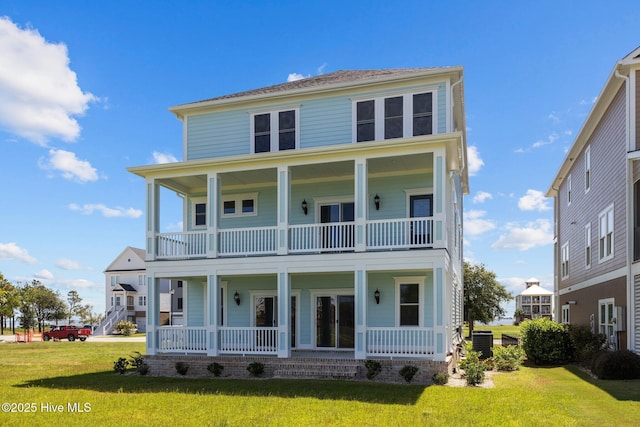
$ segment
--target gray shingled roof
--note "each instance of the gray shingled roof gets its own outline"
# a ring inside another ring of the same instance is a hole
[[[293,90],[317,87],[326,85],[352,82],[360,80],[365,80],[396,75],[401,75],[418,74],[430,71],[443,70],[449,69],[454,67],[438,67],[436,68],[409,68],[389,69],[367,70],[341,70],[312,77],[251,90],[221,96],[204,100],[194,102],[188,104],[194,104],[241,97],[268,94]]]

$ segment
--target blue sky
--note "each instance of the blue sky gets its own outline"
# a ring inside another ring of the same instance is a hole
[[[484,263],[514,295],[524,290],[524,280],[536,276],[547,289],[553,289],[553,202],[543,196],[615,63],[640,44],[640,12],[635,1],[544,1],[528,2],[484,1],[325,1],[317,3],[294,1],[216,1],[56,2],[3,0],[0,4],[0,190],[0,272],[13,283],[37,279],[64,294],[74,288],[98,313],[104,310],[104,270],[126,246],[144,247],[144,181],[126,171],[126,167],[182,159],[180,122],[167,110],[171,106],[284,82],[291,78],[348,69],[456,66],[465,67],[465,102],[472,173],[469,194],[465,199],[465,257],[475,263]],[[505,306],[510,316],[514,308],[513,301]]]

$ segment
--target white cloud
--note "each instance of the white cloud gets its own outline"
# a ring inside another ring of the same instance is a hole
[[[75,261],[67,259],[60,259],[56,262],[56,266],[62,269],[67,270],[80,270],[83,268],[81,264]]]
[[[18,246],[14,241],[9,243],[0,243],[0,260],[14,260],[22,262],[29,264],[35,264],[38,262],[34,257],[30,256],[27,250]]]
[[[34,276],[39,279],[49,280],[53,279],[54,276],[49,270],[43,269],[41,271],[34,273]]]
[[[553,144],[558,138],[558,134],[554,132],[548,136],[546,140],[539,140],[535,142],[532,144],[532,148],[539,148],[545,145]]]
[[[100,287],[104,288],[104,284],[97,283],[84,279],[73,279],[69,280],[56,280],[55,283],[57,286],[61,286],[70,289],[83,289]]]
[[[465,235],[479,235],[496,228],[495,222],[482,218],[486,215],[486,211],[476,210],[472,210],[464,213],[464,231]]]
[[[162,153],[155,151],[153,153],[154,164],[161,164],[178,162],[177,158],[171,154],[169,153]]]
[[[531,211],[536,210],[541,212],[551,210],[551,207],[547,204],[548,200],[541,191],[529,189],[525,196],[521,197],[518,202],[518,206],[521,210],[526,211]]]
[[[305,76],[301,74],[297,73],[290,73],[287,78],[287,82],[291,82],[299,80],[310,77],[309,75]]]
[[[70,141],[76,140],[80,134],[80,126],[74,117],[83,115],[88,108],[89,103],[98,100],[93,94],[82,91],[77,82],[77,76],[69,67],[70,62],[66,45],[47,42],[36,30],[20,28],[7,17],[0,17],[0,63],[11,66],[0,66],[0,126],[6,130],[41,145],[45,145],[48,139],[52,137]]]
[[[484,164],[484,162],[481,158],[478,150],[476,146],[467,146],[467,158],[468,174],[471,176],[475,176],[479,171]]]
[[[327,63],[326,62],[321,65],[321,66],[317,68],[317,74],[319,75],[324,74],[324,71],[327,65]]]
[[[57,149],[51,149],[49,152],[49,158],[46,162],[42,160],[40,162],[40,168],[47,170],[52,170],[61,172],[63,177],[68,180],[83,183],[98,180],[98,175],[96,169],[92,167],[88,161],[78,159],[73,152]]]
[[[123,207],[110,208],[102,204],[85,204],[81,206],[74,204],[70,204],[69,209],[73,211],[78,211],[86,215],[90,215],[96,212],[102,213],[103,216],[108,218],[115,217],[138,218],[144,213],[140,210],[132,208],[121,208]]]
[[[493,196],[489,193],[484,191],[480,191],[476,193],[476,194],[473,198],[473,203],[483,203],[487,200],[493,199]]]
[[[553,238],[552,227],[550,221],[545,219],[540,219],[533,222],[529,222],[524,226],[520,226],[516,223],[510,223],[506,225],[507,234],[503,234],[499,238],[491,247],[494,249],[516,249],[522,251],[530,249],[539,246],[544,246],[553,243]]]

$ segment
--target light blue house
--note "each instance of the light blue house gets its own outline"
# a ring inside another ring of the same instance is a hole
[[[134,167],[128,170],[146,179],[146,275],[148,282],[147,355],[255,355],[289,359],[298,353],[329,352],[354,360],[373,358],[407,358],[442,361],[455,349],[458,328],[462,323],[462,227],[463,195],[468,193],[467,160],[462,67],[337,71],[288,83],[177,106],[170,109],[183,124],[183,162]],[[163,325],[160,320],[158,283],[165,278],[183,283],[182,325]],[[163,210],[166,202],[179,201],[183,227],[180,232],[163,232]]]

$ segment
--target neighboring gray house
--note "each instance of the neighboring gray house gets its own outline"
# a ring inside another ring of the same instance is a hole
[[[594,331],[606,334],[612,348],[628,348],[640,353],[640,222],[640,107],[640,47],[616,63],[592,109],[547,192],[547,197],[554,197],[555,241],[555,278],[556,318],[563,322],[588,326]]]

